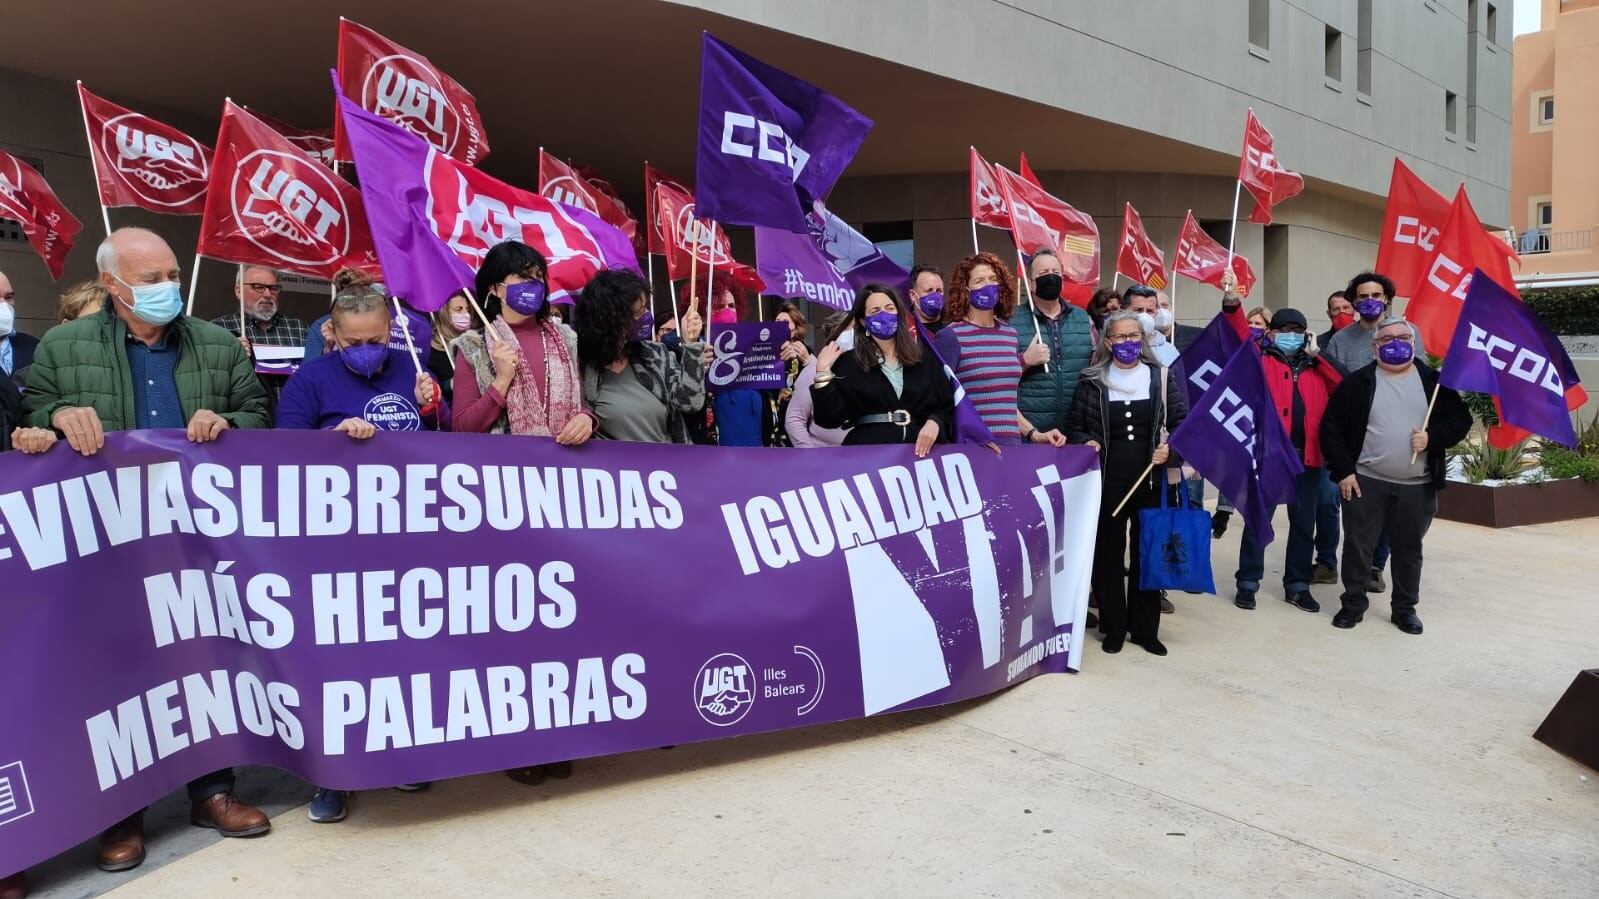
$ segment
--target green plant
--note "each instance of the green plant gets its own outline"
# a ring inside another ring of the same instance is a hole
[[[1482,436],[1463,443],[1459,456],[1464,474],[1470,483],[1479,484],[1486,480],[1511,480],[1534,465],[1536,461],[1528,456],[1531,440],[1526,438],[1508,449],[1502,450],[1494,447]]]
[[[1545,446],[1541,454],[1541,462],[1543,473],[1551,480],[1578,478],[1590,483],[1599,483],[1599,456],[1585,454],[1559,445],[1551,444]]]
[[[1539,318],[1557,335],[1588,335],[1599,334],[1599,286],[1529,289],[1523,292],[1523,299]]]

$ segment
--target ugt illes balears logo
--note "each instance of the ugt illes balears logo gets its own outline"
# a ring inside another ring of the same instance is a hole
[[[185,207],[198,201],[206,189],[209,177],[209,165],[205,148],[186,135],[171,136],[172,132],[154,127],[148,118],[135,112],[108,119],[101,127],[100,140],[102,153],[113,165],[125,184],[144,201],[155,206],[170,208]]]
[[[463,132],[475,127],[450,101],[446,90],[437,73],[430,65],[405,54],[392,54],[376,60],[366,74],[362,84],[361,103],[363,107],[391,120],[424,139],[445,154],[456,157],[458,147],[465,150],[464,162],[475,163],[477,158],[477,134],[469,134],[463,148]]]
[[[346,256],[350,245],[349,210],[332,175],[320,166],[301,157],[274,150],[254,150],[238,162],[231,185],[232,210],[246,238],[259,249],[287,263],[307,267],[326,266]]]

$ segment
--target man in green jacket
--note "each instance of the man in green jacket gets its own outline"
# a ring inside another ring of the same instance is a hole
[[[213,442],[227,429],[269,427],[267,399],[244,349],[231,333],[201,319],[183,316],[179,263],[167,243],[152,231],[125,227],[110,234],[95,254],[100,280],[113,299],[101,312],[50,329],[39,345],[23,399],[29,424],[55,429],[80,454],[91,457],[103,447],[106,431],[184,427],[191,442]],[[254,836],[271,829],[267,815],[235,799],[232,769],[223,769],[190,782],[191,822],[216,829],[224,836]],[[101,834],[98,863],[111,872],[136,867],[145,857],[142,810]]]
[[[1066,418],[1071,408],[1079,376],[1091,361],[1095,340],[1093,324],[1085,311],[1061,300],[1064,285],[1059,257],[1049,248],[1039,248],[1028,264],[1033,296],[1026,308],[1018,310],[1011,323],[1016,328],[1024,370],[1019,386],[1018,405],[1021,413],[1034,428],[1043,431],[1060,429],[1064,432]]]

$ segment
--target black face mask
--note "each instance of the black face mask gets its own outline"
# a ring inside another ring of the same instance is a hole
[[[1033,283],[1034,293],[1038,298],[1050,301],[1057,300],[1061,295],[1063,288],[1063,277],[1058,274],[1046,274],[1036,278]]]

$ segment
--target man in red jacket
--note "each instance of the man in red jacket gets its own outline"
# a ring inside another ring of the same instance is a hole
[[[1259,346],[1268,388],[1280,418],[1306,469],[1298,476],[1296,498],[1289,508],[1290,525],[1283,582],[1286,601],[1305,611],[1315,613],[1321,608],[1309,591],[1313,573],[1315,524],[1324,464],[1318,431],[1329,399],[1342,377],[1331,363],[1320,358],[1304,314],[1290,307],[1276,311]],[[1246,527],[1241,541],[1235,605],[1245,610],[1256,607],[1256,595],[1264,574],[1264,547],[1252,529]],[[1247,342],[1248,328],[1240,298],[1229,289],[1223,299],[1223,313]]]

